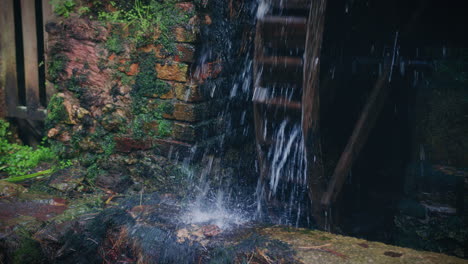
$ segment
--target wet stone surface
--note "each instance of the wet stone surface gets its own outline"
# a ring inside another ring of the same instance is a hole
[[[116,198],[102,209],[97,211],[83,210],[72,201],[67,203],[64,199],[34,194],[23,194],[15,198],[5,198],[0,201],[0,222],[3,226],[10,225],[9,230],[13,230],[14,226],[30,224],[31,238],[47,259],[40,263],[223,263],[283,263],[430,263],[467,263],[468,261],[436,253],[424,252],[317,231],[275,226],[263,226],[252,223],[245,223],[240,226],[231,226],[224,229],[213,223],[208,222],[196,224],[185,224],[181,216],[187,209],[183,202],[171,195],[161,195],[154,193]],[[22,242],[14,232],[2,232],[0,247],[18,247]],[[60,218],[60,214],[65,215],[74,208],[78,211],[71,217]],[[86,199],[80,203],[88,204],[92,201]]]

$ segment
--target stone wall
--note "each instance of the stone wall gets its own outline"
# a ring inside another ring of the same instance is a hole
[[[137,20],[133,23],[103,21],[102,16],[131,10],[133,4],[118,0],[114,5],[83,0],[75,1],[76,5],[67,17],[61,16],[45,25],[49,36],[47,55],[47,80],[55,86],[57,92],[50,100],[46,122],[47,135],[52,147],[62,158],[77,158],[87,171],[87,178],[101,186],[119,191],[125,191],[126,183],[144,182],[158,178],[168,179],[179,174],[174,161],[167,160],[201,159],[208,149],[219,150],[216,146],[225,142],[226,134],[242,125],[238,118],[225,115],[226,106],[236,101],[229,98],[229,91],[239,76],[232,73],[240,70],[236,58],[245,58],[244,54],[249,49],[240,49],[242,32],[252,32],[252,23],[247,27],[238,21],[243,21],[242,10],[249,10],[239,0],[229,6],[226,1],[154,2],[167,13],[160,17],[162,21],[151,24],[152,30],[139,32],[144,21]],[[175,184],[159,182],[159,186]],[[143,180],[142,174],[149,176]],[[143,4],[152,2],[142,0]]]
[[[54,84],[58,92],[51,101],[49,109],[50,113],[47,122],[49,138],[64,147],[62,153],[66,156],[74,156],[79,152],[106,152],[112,147],[113,151],[126,153],[135,150],[147,149],[159,146],[164,155],[174,149],[187,152],[195,144],[217,134],[217,121],[215,108],[218,102],[204,93],[203,86],[206,80],[215,78],[221,71],[221,64],[215,61],[206,62],[202,65],[196,65],[198,34],[201,24],[210,24],[210,18],[207,14],[197,13],[195,4],[190,1],[174,4],[181,14],[190,18],[186,22],[176,25],[171,29],[172,35],[169,43],[161,43],[158,31],[143,37],[150,40],[145,43],[132,43],[126,40],[131,33],[126,24],[104,24],[86,17],[72,16],[66,19],[61,18],[46,25],[46,29],[50,35],[49,64],[48,80]]]

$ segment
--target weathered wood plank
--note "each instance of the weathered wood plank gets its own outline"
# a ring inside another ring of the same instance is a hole
[[[14,0],[2,0],[0,11],[0,58],[1,62],[0,89],[4,88],[5,96],[0,99],[1,103],[5,102],[7,107],[7,111],[6,115],[11,116],[11,112],[15,111],[16,107],[18,104],[18,90],[17,88],[18,84],[17,80],[16,61],[15,29],[14,22]]]
[[[265,156],[262,149],[261,144],[265,139],[263,137],[263,123],[261,115],[261,106],[257,103],[254,102],[253,106],[255,129],[256,143],[257,157],[259,165],[260,175],[260,181],[264,181],[268,170],[266,163]],[[256,38],[254,44],[254,70],[253,74],[254,80],[254,89],[256,89],[262,85],[262,77],[261,79],[262,70],[259,61],[261,57],[263,57],[264,50],[262,45],[263,41],[263,34],[262,36],[263,27],[262,23],[257,23],[256,28]]]
[[[14,109],[13,109],[8,113],[10,117],[15,117],[15,118],[32,120],[36,121],[40,121],[44,120],[46,116],[46,112],[45,109],[38,109],[33,111],[29,110],[26,106],[18,106]]]
[[[54,18],[54,12],[49,0],[42,0],[42,4],[43,24],[44,48],[44,62],[45,72],[47,72],[47,63],[48,59],[47,55],[49,39],[49,35],[45,29],[45,25],[51,20]],[[47,100],[45,101],[49,102],[50,99],[55,92],[56,92],[54,88],[53,84],[46,80],[46,94]]]
[[[24,48],[25,81],[26,103],[29,111],[34,111],[40,107],[39,86],[39,70],[37,40],[36,12],[35,7],[35,0],[21,0],[21,16],[23,29],[22,29]]]
[[[323,206],[328,207],[338,196],[353,164],[366,142],[369,134],[372,129],[373,128],[382,109],[389,90],[390,85],[389,81],[390,67],[386,67],[386,69],[378,79],[364,108],[357,122],[349,141],[338,162],[331,179],[326,192],[324,194],[321,202]]]
[[[319,228],[323,229],[327,229],[327,225],[323,210],[320,205],[320,200],[325,189],[326,185],[323,168],[321,146],[319,119],[320,119],[319,81],[320,71],[320,55],[324,29],[327,0],[316,0],[311,3],[307,26],[306,41],[304,59],[303,85],[302,106],[302,128],[307,160],[307,175],[309,191],[309,195],[312,205],[312,214]]]

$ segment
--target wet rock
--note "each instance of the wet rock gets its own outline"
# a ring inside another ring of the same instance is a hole
[[[179,44],[176,45],[176,46],[178,53],[174,58],[175,61],[192,63],[194,62],[195,46],[191,44],[181,43]]]
[[[196,102],[203,101],[204,97],[199,86],[195,84],[191,84],[187,85],[180,84],[174,86],[177,99],[188,102]]]
[[[67,201],[61,198],[40,194],[33,194],[23,193],[17,197],[11,198],[5,198],[0,200],[0,226],[8,225],[14,219],[20,217],[31,217],[40,221],[45,221],[55,216],[60,214],[67,209]]]
[[[120,193],[125,191],[132,183],[131,179],[130,178],[125,172],[113,170],[108,170],[110,171],[105,171],[101,174],[97,176],[95,182],[97,186],[114,191]]]
[[[18,195],[28,191],[27,190],[25,187],[24,187],[18,184],[11,183],[3,180],[0,180],[0,198],[5,198],[18,196]]]
[[[210,242],[204,234],[202,228],[196,225],[192,225],[192,226],[185,228],[177,230],[176,234],[177,238],[177,242],[181,244],[186,242],[190,244],[192,244],[195,242],[197,242],[204,246],[205,246]]]
[[[192,78],[200,83],[204,82],[208,79],[213,79],[218,77],[222,70],[222,62],[218,61],[207,63],[206,64],[198,66],[195,72],[194,73]]]
[[[222,232],[220,228],[216,225],[205,225],[207,226],[203,226],[201,229],[203,233],[206,237],[212,237],[217,235],[221,233]]]
[[[136,150],[145,150],[149,149],[153,147],[153,145],[152,141],[148,140],[138,139],[134,139],[130,137],[115,137],[114,139],[116,143],[115,149],[119,152],[128,152],[126,153]]]
[[[85,176],[85,169],[82,167],[74,165],[76,166],[69,167],[56,172],[52,175],[48,185],[63,192],[67,192],[73,190],[84,180]]]
[[[119,129],[125,121],[125,119],[121,116],[115,113],[111,113],[113,114],[108,114],[103,117],[101,121],[101,125],[104,126],[102,127],[108,131],[115,131]]]

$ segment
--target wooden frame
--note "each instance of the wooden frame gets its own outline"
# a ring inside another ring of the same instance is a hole
[[[19,98],[19,88],[17,66],[18,62],[16,56],[17,52],[15,24],[15,13],[14,0],[2,0],[2,7],[0,10],[0,29],[2,33],[0,36],[0,58],[2,67],[1,70],[0,85],[5,89],[6,116],[23,119],[36,120],[44,120],[46,115],[46,105],[42,105],[40,101],[40,94],[38,50],[38,44],[37,33],[38,27],[36,23],[36,0],[20,0],[21,10],[21,15],[24,61],[24,85],[26,104],[22,105]],[[53,16],[52,8],[47,0],[41,0],[41,6],[43,13],[43,25]],[[44,33],[44,51],[47,51],[47,34],[43,27]],[[51,95],[51,86],[46,84],[46,94]]]

